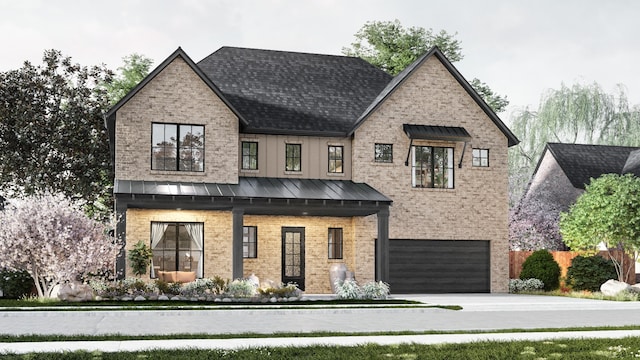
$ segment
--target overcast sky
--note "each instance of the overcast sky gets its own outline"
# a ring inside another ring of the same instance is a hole
[[[640,0],[452,0],[442,1],[420,0],[155,0],[111,0],[102,2],[79,0],[0,0],[0,72],[19,68],[25,60],[40,64],[44,49],[58,49],[82,65],[105,64],[115,71],[122,63],[121,58],[132,53],[144,54],[158,64],[180,46],[196,62],[222,46],[232,46],[341,55],[341,49],[351,43],[357,30],[368,21],[400,20],[405,27],[415,26],[458,33],[465,58],[455,65],[469,81],[475,77],[485,82],[497,93],[507,96],[511,103],[508,111],[499,115],[507,122],[513,111],[528,106],[537,108],[542,92],[565,84],[598,82],[608,93],[618,84],[625,84],[631,104],[640,104]]]

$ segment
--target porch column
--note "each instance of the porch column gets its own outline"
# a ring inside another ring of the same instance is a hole
[[[243,273],[243,222],[244,208],[235,208],[235,206],[232,210],[233,218],[232,224],[233,232],[232,257],[232,271],[233,279],[241,278],[244,276]]]
[[[125,202],[115,200],[116,206],[116,227],[114,235],[116,241],[120,241],[122,246],[117,256],[116,261],[116,279],[124,279],[126,274],[126,256],[125,252],[126,240],[126,214],[127,206]]]
[[[376,264],[375,262],[376,270],[376,281],[380,281],[389,282],[389,209],[387,208],[380,210],[377,214],[377,224],[378,230],[376,246]]]

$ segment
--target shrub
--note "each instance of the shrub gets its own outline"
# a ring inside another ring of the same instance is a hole
[[[362,299],[362,290],[355,280],[348,279],[343,281],[337,278],[335,285],[336,291],[336,295],[338,299]]]
[[[237,279],[228,284],[227,290],[225,294],[230,297],[239,298],[250,298],[256,294],[257,288],[253,282],[253,281],[246,279]]]
[[[526,292],[537,291],[544,289],[544,283],[538,279],[533,278],[531,279],[510,279],[509,284],[509,292],[512,293]]]
[[[610,279],[617,279],[617,273],[613,262],[596,255],[587,257],[578,256],[573,259],[571,265],[568,269],[567,274],[567,284],[575,290],[588,290],[594,292],[599,290],[601,285]]]
[[[296,284],[292,283],[287,283],[289,284],[278,286],[280,287],[275,287],[259,288],[258,291],[261,296],[267,297],[286,298],[295,297],[299,296],[301,292],[298,288]]]
[[[30,293],[34,285],[33,279],[27,271],[23,270],[11,270],[5,269],[0,271],[0,290],[2,290],[4,298],[14,298],[16,299],[21,298]]]
[[[153,254],[152,250],[141,240],[135,244],[133,249],[129,250],[127,258],[129,261],[134,275],[139,276],[146,273],[149,265],[151,261]]]
[[[362,295],[364,299],[378,299],[382,300],[386,299],[390,291],[389,286],[387,283],[380,281],[378,282],[369,282],[362,286]]]
[[[546,250],[539,250],[532,253],[525,261],[522,266],[522,271],[520,275],[520,279],[529,279],[533,278],[541,280],[544,284],[544,290],[547,291],[555,290],[559,287],[560,267],[551,254]]]

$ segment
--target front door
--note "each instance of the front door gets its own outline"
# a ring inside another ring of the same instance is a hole
[[[301,290],[304,290],[305,286],[305,264],[304,231],[304,227],[282,227],[282,282],[286,284],[290,282],[296,283]]]

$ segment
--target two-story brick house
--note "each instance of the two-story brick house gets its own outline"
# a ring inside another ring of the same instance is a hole
[[[345,263],[359,281],[382,280],[389,282],[393,292],[506,292],[508,277],[507,213],[507,148],[519,142],[438,49],[431,50],[394,78],[358,58],[276,51],[223,47],[196,64],[179,48],[106,114],[115,169],[114,193],[119,220],[117,234],[126,240],[126,250],[141,239],[150,245],[154,253],[151,278],[159,271],[189,271],[200,277],[236,278],[255,274],[262,279],[298,283],[307,293],[330,293],[328,270],[333,263]],[[125,257],[119,258],[119,269],[126,268]]]

